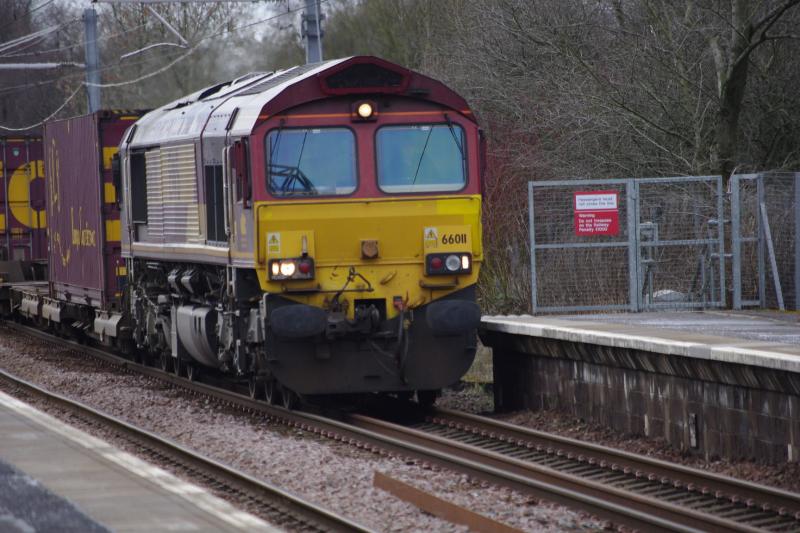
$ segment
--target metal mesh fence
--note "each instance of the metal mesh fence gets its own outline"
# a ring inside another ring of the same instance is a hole
[[[736,203],[738,208],[732,207],[732,215],[734,219],[732,226],[732,235],[734,262],[740,257],[740,275],[735,274],[735,266],[733,279],[734,287],[734,306],[749,305],[760,305],[759,258],[759,246],[758,237],[760,225],[758,218],[758,184],[757,175],[747,175],[745,176],[734,176],[731,183],[731,188],[735,190],[731,200],[732,204]]]
[[[573,310],[591,310],[626,309],[630,304],[630,286],[629,245],[628,196],[629,184],[625,179],[601,182],[576,181],[572,182],[544,182],[531,184],[529,200],[532,207],[532,278],[534,282],[532,287],[534,312],[555,312]],[[587,191],[599,191],[604,194],[616,196],[616,226],[587,238],[576,231],[575,196]]]
[[[767,253],[766,264],[770,266],[769,273],[766,277],[765,294],[765,307],[780,308],[779,297],[783,299],[784,307],[788,309],[796,309],[795,274],[794,276],[796,239],[795,230],[795,190],[796,182],[794,174],[769,174],[764,177],[763,194],[764,214],[767,219],[763,223],[769,225],[769,235],[772,241],[772,253],[768,241],[764,247]],[[774,275],[770,254],[774,254],[777,276]]]
[[[724,273],[721,269],[719,252],[722,246],[719,224],[722,206],[720,201],[721,185],[719,178],[673,178],[637,181],[639,247],[640,283],[642,307],[701,307],[722,305]]]
[[[536,264],[537,286],[537,307],[539,312],[565,310],[566,307],[587,309],[593,307],[628,309],[630,300],[629,291],[628,251],[627,247],[575,248],[537,250]]]
[[[601,311],[672,307],[687,308],[722,304],[724,272],[720,264],[721,236],[718,222],[721,209],[721,180],[717,177],[677,177],[630,180],[534,182],[530,184],[532,263],[532,296],[534,312]]]
[[[772,308],[798,309],[800,302],[799,290],[800,266],[798,262],[798,227],[800,220],[797,208],[798,203],[800,174],[787,172],[734,176],[731,183],[732,192],[731,201],[732,220],[734,308],[753,306]]]

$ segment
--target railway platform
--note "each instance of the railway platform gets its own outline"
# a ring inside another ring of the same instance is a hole
[[[200,487],[179,479],[171,474],[76,428],[65,424],[32,406],[0,392],[0,530],[12,532],[43,531],[81,532],[170,531],[259,531],[279,531],[255,516],[239,510]]]
[[[672,312],[550,316],[484,316],[480,333],[485,344],[493,348],[495,405],[498,410],[529,409],[555,409],[627,433],[663,438],[681,450],[710,457],[750,458],[767,462],[800,461],[800,325],[797,314],[770,312]]]

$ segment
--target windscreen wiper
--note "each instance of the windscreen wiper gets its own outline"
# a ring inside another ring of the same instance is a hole
[[[434,128],[434,126],[430,126],[425,142],[423,149],[420,155],[412,183],[413,186],[416,182],[423,158],[425,154],[430,138]]]
[[[281,134],[285,123],[285,119],[280,119],[279,126],[276,135],[275,142],[272,146],[270,150],[269,159],[271,162],[273,159],[274,153],[278,145],[281,138]]]
[[[459,141],[457,137],[454,129],[453,124],[447,113],[444,113],[444,116],[451,134],[453,137],[454,141],[460,152],[462,159],[465,159],[465,153],[462,145]]]

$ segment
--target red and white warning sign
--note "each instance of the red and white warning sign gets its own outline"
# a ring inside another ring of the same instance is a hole
[[[588,192],[578,192],[574,193],[575,234],[579,236],[606,235],[619,235],[619,222],[618,191],[590,191]]]

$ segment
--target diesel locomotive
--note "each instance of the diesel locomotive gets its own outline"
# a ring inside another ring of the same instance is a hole
[[[93,162],[109,172],[51,180],[47,206],[71,217],[63,232],[51,230],[51,267],[48,293],[22,307],[48,325],[83,333],[103,343],[137,353],[193,380],[202,372],[223,373],[248,382],[251,395],[292,406],[300,396],[377,392],[408,394],[416,392],[421,403],[433,402],[438,390],[458,380],[474,361],[480,312],[475,300],[475,287],[483,257],[481,234],[481,183],[484,147],[480,128],[466,101],[439,81],[377,58],[362,56],[300,66],[273,73],[255,73],[207,88],[130,120],[115,150],[101,150]],[[63,264],[67,256],[77,265],[99,260],[106,291],[81,290],[80,283],[63,284]],[[63,152],[78,150],[46,141],[46,164],[64,176]],[[64,193],[64,188],[81,188],[81,178],[101,182],[95,201]],[[80,205],[84,201],[99,202],[99,209]]]

